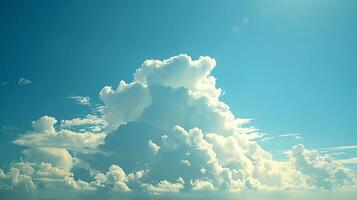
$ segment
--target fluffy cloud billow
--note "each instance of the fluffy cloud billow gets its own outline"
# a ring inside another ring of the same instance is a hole
[[[134,194],[140,194],[143,199],[146,195],[160,197],[190,195],[196,197],[204,192],[212,193],[226,197],[225,193],[240,194],[251,191],[317,191],[328,190],[332,191],[349,190],[354,191],[356,181],[353,172],[327,155],[320,155],[316,150],[308,150],[302,145],[295,145],[288,153],[288,161],[277,161],[255,141],[254,135],[260,134],[256,128],[245,126],[250,120],[240,118],[231,112],[229,106],[220,100],[222,90],[216,86],[216,79],[211,73],[217,62],[212,58],[203,56],[193,61],[190,56],[182,54],[165,60],[146,60],[133,76],[133,81],[129,83],[120,80],[118,87],[105,86],[98,94],[104,105],[101,112],[81,118],[62,120],[60,126],[54,126],[58,122],[54,117],[44,116],[32,123],[33,129],[18,137],[13,143],[24,148],[21,161],[11,163],[7,169],[0,170],[0,189],[5,195],[18,190],[40,196],[49,191],[71,191],[81,195],[103,195],[118,194],[128,197]]]

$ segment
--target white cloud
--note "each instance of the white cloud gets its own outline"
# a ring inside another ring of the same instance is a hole
[[[95,151],[96,147],[104,141],[105,135],[104,133],[81,132],[81,133],[76,132],[64,129],[57,132],[54,127],[57,121],[54,117],[44,116],[32,123],[33,128],[33,132],[30,132],[19,137],[14,141],[15,144],[28,147],[39,148],[45,147],[50,148],[60,148],[67,149],[79,152],[88,152]]]
[[[192,190],[195,191],[214,191],[215,189],[212,183],[208,181],[202,180],[198,180],[192,181],[191,179]]]
[[[6,174],[1,168],[0,171],[0,190],[5,190],[14,189],[18,190],[22,187],[27,191],[31,191],[35,190],[36,187],[33,182],[31,176],[20,174],[19,170],[16,168],[11,167],[9,171]]]
[[[35,148],[25,149],[23,152],[26,161],[38,163],[45,162],[45,163],[49,163],[56,167],[60,168],[64,170],[68,170],[68,171],[72,168],[73,160],[72,156],[71,156],[67,150],[58,148],[40,147],[42,148]]]
[[[320,148],[316,149],[322,152],[333,152],[340,151],[353,150],[357,150],[357,145],[351,145],[347,146],[338,146],[334,147]]]
[[[151,98],[146,86],[140,83],[133,83],[127,84],[123,81],[120,81],[118,88],[114,90],[108,86],[104,87],[100,92],[100,98],[106,106],[104,109],[106,119],[109,123],[109,130],[115,130],[119,126],[128,122],[129,121],[136,121],[140,116],[144,110],[151,102]]]
[[[156,194],[167,193],[169,192],[176,193],[183,189],[184,189],[184,181],[180,176],[175,183],[170,182],[165,180],[158,182],[160,183],[154,184],[142,184],[141,188],[142,187],[146,189],[145,190],[151,193]]]
[[[28,79],[21,77],[18,81],[18,85],[21,86],[27,85],[32,83],[32,81]]]
[[[54,124],[58,123],[57,122],[57,120],[55,118],[47,116],[44,116],[39,119],[35,121],[32,122],[32,126],[34,130],[34,132],[41,133],[43,133],[47,135],[55,135],[55,131]]]
[[[190,166],[191,165],[190,161],[186,160],[182,160],[180,161],[183,166]]]
[[[286,133],[284,134],[280,134],[276,136],[272,136],[267,134],[263,135],[263,137],[259,138],[262,142],[267,142],[274,139],[283,138],[292,138],[296,140],[302,140],[303,138],[300,133]]]
[[[52,164],[40,162],[42,163],[17,162],[19,163],[13,163],[8,173],[3,176],[1,175],[2,171],[0,169],[0,188],[9,187],[15,187],[17,189],[19,186],[24,185],[27,191],[34,191],[35,189],[50,190],[69,190],[69,189],[81,191],[91,191],[95,189],[91,184],[81,180],[74,180],[72,173],[67,170],[62,169],[52,166]],[[3,182],[7,180],[10,180],[12,184],[7,184]]]
[[[151,141],[153,140],[149,140],[148,143],[149,148],[153,151],[154,154],[157,154],[158,150],[159,152],[160,147],[161,146],[159,146],[153,142]]]
[[[90,105],[90,97],[78,96],[69,96],[71,97],[67,97],[74,100],[74,102],[75,100],[77,104],[86,105]]]
[[[61,120],[61,124],[60,125],[62,129],[66,129],[71,130],[83,132],[92,132],[94,133],[105,132],[107,125],[108,125],[106,121],[102,116],[93,114],[89,114],[82,118],[76,118],[68,120]]]
[[[131,191],[131,189],[125,184],[128,182],[128,178],[123,170],[123,169],[116,165],[112,165],[106,175],[107,178],[106,178],[108,182],[112,182],[114,191],[115,190],[118,190],[126,192]]]
[[[353,184],[355,180],[353,174],[351,170],[345,167],[337,161],[333,160],[330,156],[326,155],[320,155],[319,151],[313,150],[306,150],[302,144],[293,147],[289,152],[289,156],[291,161],[298,170],[302,172],[313,187],[321,188],[326,189],[331,189],[338,186],[343,185],[349,185]]]
[[[215,87],[216,79],[210,74],[216,63],[214,59],[203,56],[196,60],[192,60],[189,56],[183,54],[162,61],[158,60],[148,60],[138,69],[134,75],[134,82],[127,84],[122,80],[116,90],[108,86],[104,87],[100,93],[100,97],[106,106],[104,110],[105,116],[109,124],[110,130],[115,130],[117,127],[130,121],[140,121],[152,124],[156,127],[163,128],[170,131],[176,124],[187,128],[199,127],[205,131],[225,133],[238,132],[252,132],[256,129],[244,128],[238,128],[241,124],[249,122],[249,120],[240,119],[235,117],[227,105],[219,100],[221,89]]]
[[[357,164],[357,157],[353,157],[351,158],[343,159],[335,160],[338,162],[342,164]]]
[[[210,74],[213,69],[216,65],[216,61],[210,57],[204,56],[198,57],[200,58],[196,60],[192,60],[191,57],[185,54],[180,54],[182,55],[175,56],[165,60],[146,60],[141,67],[135,72],[134,77],[134,81],[151,86],[152,85],[160,85],[174,89],[182,87],[187,89],[199,95],[203,95],[211,97],[216,98],[220,95],[221,89],[215,88],[215,83],[216,79],[212,76]]]

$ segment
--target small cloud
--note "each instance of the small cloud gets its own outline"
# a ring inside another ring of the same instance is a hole
[[[296,133],[288,133],[284,134],[281,134],[277,136],[271,136],[267,134],[263,135],[260,140],[263,142],[267,142],[274,139],[281,138],[294,138],[296,140],[301,140],[303,139],[301,135],[302,134]]]
[[[192,164],[187,160],[182,160],[180,161],[183,166],[189,166]]]
[[[160,146],[159,146],[153,142],[151,141],[153,140],[149,140],[148,143],[149,148],[150,148],[155,155],[156,155],[160,148]]]
[[[74,100],[74,102],[75,100],[77,104],[86,105],[90,105],[90,99],[89,97],[79,96],[69,96],[71,97],[67,97]]]
[[[18,131],[19,129],[16,127],[9,125],[5,125],[1,127],[0,128],[0,132],[3,133],[7,134],[10,133],[14,133]]]
[[[21,86],[27,85],[32,83],[32,81],[28,79],[21,77],[18,82],[18,85]]]
[[[296,139],[302,139],[301,134],[297,133],[289,133],[285,134],[282,134],[277,137],[294,137]]]
[[[298,135],[299,136],[295,136],[295,139],[300,140],[302,139],[302,137]]]
[[[4,86],[10,84],[7,82],[1,82],[1,86]]]
[[[260,140],[263,142],[266,142],[270,140],[277,138],[273,136],[270,137],[264,137]]]
[[[234,25],[232,28],[233,33],[239,33],[240,31],[240,26],[238,25]]]
[[[249,18],[248,17],[244,17],[242,21],[244,25],[248,24],[249,22]]]
[[[240,32],[241,30],[241,24],[243,25],[247,25],[249,23],[249,19],[248,17],[244,17],[241,22],[240,24],[240,22],[236,24],[232,27],[232,32],[236,34]]]

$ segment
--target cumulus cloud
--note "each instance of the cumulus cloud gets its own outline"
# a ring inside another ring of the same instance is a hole
[[[145,109],[151,102],[150,94],[148,90],[146,85],[139,83],[134,82],[134,83],[127,84],[123,81],[120,81],[119,86],[114,90],[109,86],[104,87],[100,92],[100,98],[106,106],[104,109],[105,116],[111,130],[115,130],[117,128],[121,125],[126,123],[129,121],[136,121]]]
[[[121,81],[117,87],[106,86],[100,91],[99,96],[103,103],[102,112],[71,119],[63,119],[58,127],[54,117],[44,116],[32,123],[33,130],[19,136],[13,143],[24,147],[22,161],[12,163],[9,172],[0,171],[0,184],[2,189],[11,189],[23,184],[32,190],[40,190],[44,188],[62,188],[73,191],[92,191],[102,194],[114,193],[129,194],[140,191],[143,195],[161,195],[196,192],[245,192],[253,190],[270,191],[335,190],[352,186],[356,183],[353,173],[341,163],[326,155],[321,155],[317,151],[305,149],[303,145],[294,146],[289,152],[289,160],[277,161],[255,141],[264,135],[257,128],[247,125],[251,119],[242,119],[232,113],[228,105],[221,101],[222,90],[216,86],[216,78],[211,74],[217,63],[213,58],[202,56],[195,60],[184,54],[164,60],[146,60],[133,76],[133,81],[128,83]],[[17,171],[19,179],[18,184],[10,183],[11,175]],[[300,135],[281,135],[278,137],[296,137]],[[82,98],[73,98],[81,102]]]
[[[297,170],[301,171],[307,177],[307,181],[314,187],[326,189],[330,189],[343,185],[351,185],[355,181],[354,176],[351,170],[344,167],[344,166],[327,155],[320,155],[319,151],[313,150],[306,150],[304,145],[300,144],[293,147],[289,152],[289,156],[292,163],[293,163]]]
[[[192,181],[191,179],[192,190],[195,191],[214,191],[215,189],[215,188],[211,182],[203,180],[198,180]]]
[[[87,152],[94,151],[96,147],[104,141],[105,135],[104,133],[82,132],[75,132],[70,130],[62,129],[56,132],[54,125],[58,122],[54,117],[44,116],[39,119],[32,122],[33,131],[32,131],[17,138],[14,142],[15,144],[27,147],[33,148],[37,148],[36,152],[37,151],[42,148],[59,148],[71,150],[79,152]]]
[[[32,177],[27,175],[21,174],[20,173],[19,169],[11,167],[9,171],[6,174],[1,168],[0,171],[0,189],[3,190],[15,189],[18,190],[24,189],[27,191],[32,191],[36,188],[32,180]]]
[[[142,184],[142,187],[147,191],[154,194],[158,194],[170,192],[174,192],[174,193],[178,192],[184,188],[184,180],[180,177],[176,180],[177,181],[173,183],[166,180],[160,181],[159,183],[155,184]]]
[[[73,160],[72,156],[71,156],[67,150],[59,148],[51,148],[45,147],[43,148],[37,148],[25,149],[23,152],[24,155],[26,160],[32,162],[39,163],[43,162],[47,163],[51,163],[52,165],[65,170],[69,170],[72,168]]]

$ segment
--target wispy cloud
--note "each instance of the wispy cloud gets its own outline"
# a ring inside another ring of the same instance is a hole
[[[324,153],[339,152],[349,151],[353,151],[357,150],[357,145],[350,145],[346,146],[343,146],[329,147],[316,149],[319,150],[319,151]]]
[[[20,86],[29,85],[27,84],[32,84],[32,81],[23,77],[21,77],[18,82],[18,85]]]
[[[242,24],[248,24],[249,22],[249,18],[248,17],[244,17],[242,22],[244,23]]]
[[[351,150],[355,150],[357,149],[357,145],[351,145],[347,146],[338,146],[334,147],[320,148],[318,150],[326,152],[334,151],[338,151]]]
[[[0,132],[3,133],[7,134],[8,133],[13,133],[19,130],[19,128],[9,125],[4,125],[0,127]]]
[[[281,134],[276,136],[272,136],[266,135],[266,137],[264,137],[260,140],[263,142],[267,142],[267,141],[279,138],[292,138],[298,140],[299,140],[303,139],[300,133],[287,133],[285,134]]]
[[[232,27],[232,32],[235,33],[239,33],[240,31],[240,26],[237,24]]]
[[[244,17],[241,22],[238,23],[232,26],[232,32],[236,34],[240,32],[242,28],[242,26],[249,24],[249,19],[248,17]]]
[[[0,86],[1,85],[2,86],[8,85],[8,82],[1,82]]]
[[[341,159],[340,159],[336,161],[342,164],[357,164],[357,157],[351,157],[353,158]]]
[[[86,105],[90,105],[90,97],[80,96],[69,96],[71,97],[67,97],[74,100],[77,104]]]

